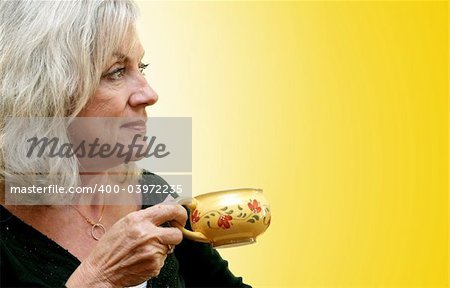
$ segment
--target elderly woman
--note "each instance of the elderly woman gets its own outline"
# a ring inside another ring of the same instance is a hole
[[[17,127],[30,130],[28,125],[8,126],[12,119],[46,119],[46,125],[33,120],[30,126],[42,135],[55,135],[75,142],[77,133],[70,134],[68,129],[61,129],[61,119],[68,119],[73,124],[78,119],[98,117],[118,119],[113,132],[122,143],[128,143],[133,134],[142,130],[146,116],[145,108],[158,100],[157,94],[151,89],[143,75],[146,64],[142,63],[144,50],[135,31],[136,6],[128,0],[81,1],[0,1],[0,98],[2,107],[0,121],[0,143],[1,203],[0,210],[1,286],[92,287],[166,287],[205,286],[238,287],[247,286],[227,269],[227,264],[210,245],[183,239],[180,231],[166,224],[172,222],[185,225],[187,218],[186,210],[180,205],[160,205],[146,206],[142,199],[133,199],[126,205],[106,205],[102,195],[89,196],[68,205],[18,205],[5,201],[5,184],[18,175],[11,172],[21,168],[39,175],[47,173],[58,176],[45,180],[21,174],[23,181],[41,181],[53,184],[87,186],[96,181],[112,184],[135,183],[165,184],[164,180],[150,172],[134,177],[136,169],[132,162],[126,164],[118,158],[94,159],[77,155],[63,159],[38,158],[26,160],[20,142],[11,144],[23,134]],[[111,171],[126,171],[126,181],[117,177]],[[89,134],[80,125],[77,131]],[[138,119],[130,122],[124,122],[119,119]],[[95,128],[84,127],[94,134]]]

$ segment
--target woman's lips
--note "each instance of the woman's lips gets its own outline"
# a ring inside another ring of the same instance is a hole
[[[119,127],[124,128],[132,130],[136,132],[138,132],[145,133],[147,129],[146,126],[146,122],[142,120],[138,120],[138,121],[127,122]]]

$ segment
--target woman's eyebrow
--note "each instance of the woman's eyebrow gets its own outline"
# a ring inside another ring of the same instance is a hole
[[[117,59],[117,61],[121,62],[125,62],[129,60],[129,57],[124,54],[120,52],[116,52],[112,55]]]
[[[120,62],[128,62],[130,61],[130,57],[129,57],[121,52],[115,52],[113,55],[119,63]],[[139,59],[140,60],[142,60],[144,56],[145,52],[146,51],[143,51]]]

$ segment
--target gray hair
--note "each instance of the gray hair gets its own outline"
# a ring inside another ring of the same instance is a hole
[[[122,44],[127,34],[134,31],[138,11],[132,0],[89,0],[67,1],[33,1],[17,0],[15,1],[0,1],[0,101],[2,109],[0,113],[0,183],[17,176],[9,171],[44,171],[52,175],[58,175],[58,182],[65,186],[76,186],[79,181],[79,166],[76,156],[68,159],[50,158],[29,159],[25,157],[26,145],[25,134],[15,125],[13,129],[8,129],[8,119],[21,117],[26,118],[49,117],[51,121],[35,121],[32,128],[34,132],[41,136],[54,135],[68,142],[67,127],[60,119],[64,117],[73,118],[85,107],[98,85],[104,68]],[[22,130],[31,129],[18,126]],[[9,153],[4,153],[7,146]],[[67,172],[62,176],[61,171]]]

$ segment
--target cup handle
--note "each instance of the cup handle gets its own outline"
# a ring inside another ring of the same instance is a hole
[[[173,221],[171,222],[170,222],[172,227],[175,227],[179,229],[183,234],[186,238],[194,241],[206,243],[210,243],[211,242],[204,234],[200,232],[196,232],[188,230],[178,223],[174,221]],[[187,206],[190,210],[194,210],[197,206],[197,200],[194,198],[181,198],[177,200],[176,199],[177,204],[184,205],[182,206]]]

